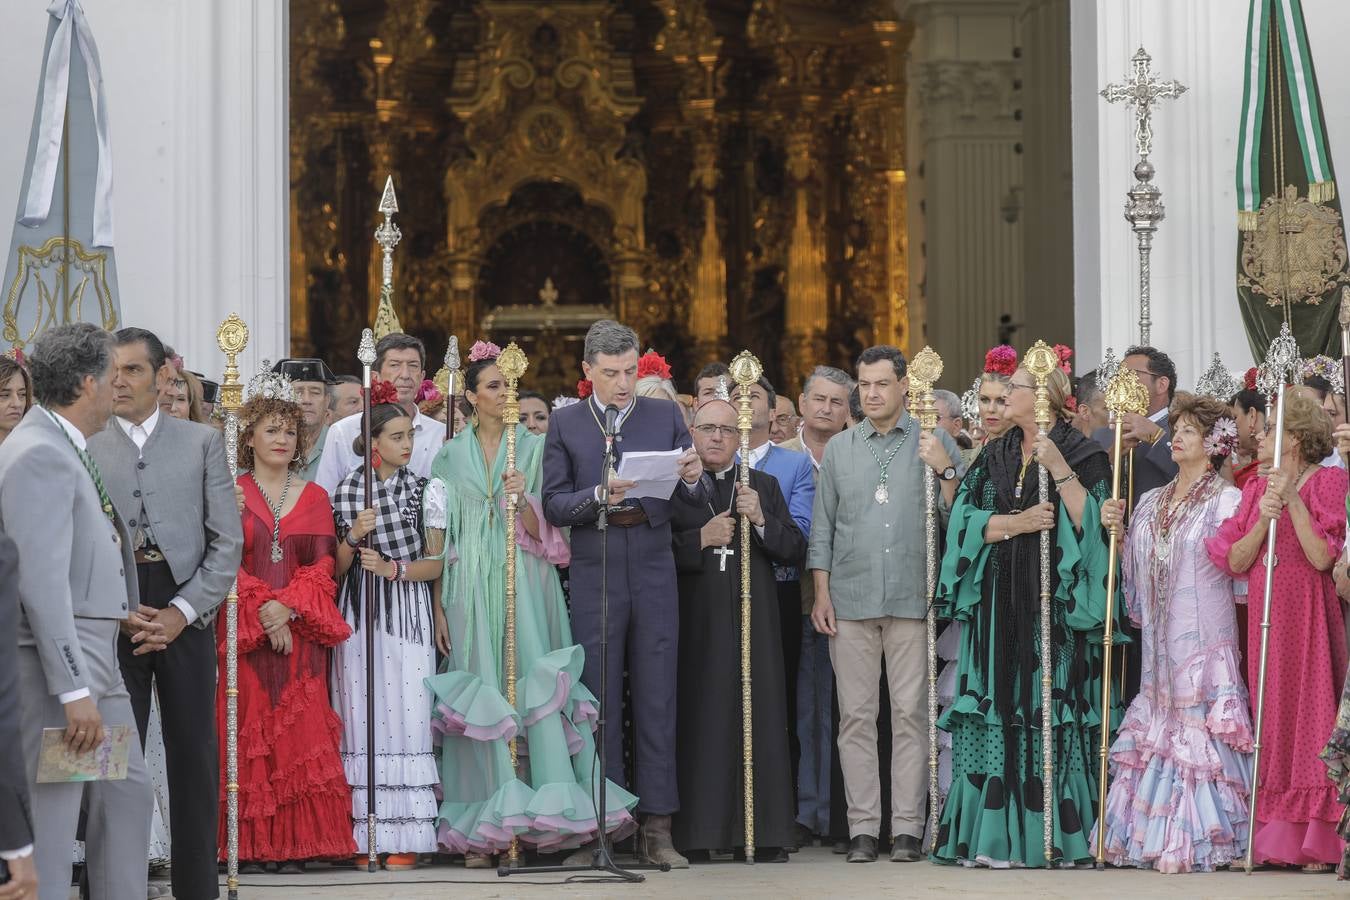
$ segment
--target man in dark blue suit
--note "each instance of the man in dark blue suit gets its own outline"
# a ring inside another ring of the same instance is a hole
[[[787,504],[790,515],[804,534],[809,536],[815,492],[814,468],[807,454],[775,446],[770,440],[773,412],[776,402],[775,391],[767,378],[762,377],[748,389],[752,419],[749,460],[751,467],[774,477]],[[785,702],[789,729],[789,753],[795,806],[801,748],[796,728],[797,704],[796,688],[802,649],[801,610],[801,560],[794,566],[775,565],[786,690]],[[790,852],[812,836],[808,828],[794,828],[794,842],[787,847]],[[739,387],[732,394],[733,403],[739,405]]]
[[[689,862],[675,850],[670,838],[671,816],[679,807],[675,768],[675,695],[678,652],[678,598],[670,522],[674,503],[706,505],[708,496],[702,469],[680,410],[672,401],[634,396],[639,343],[633,330],[609,319],[593,323],[585,338],[583,371],[594,387],[588,400],[556,411],[550,421],[543,464],[544,516],[557,527],[571,526],[570,584],[573,631],[587,653],[582,681],[603,703],[607,776],[624,785],[622,741],[622,674],[626,660],[630,678],[634,732],[635,791],[645,818],[637,841],[641,860],[686,868]],[[606,407],[617,408],[616,461],[624,452],[685,450],[677,465],[681,480],[670,500],[624,498],[636,484],[608,473],[609,497],[608,532],[598,531]],[[603,694],[600,686],[602,541],[607,541],[609,679]]]

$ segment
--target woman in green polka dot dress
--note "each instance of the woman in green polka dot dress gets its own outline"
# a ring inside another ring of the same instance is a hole
[[[1089,864],[1093,855],[1089,837],[1096,815],[1102,649],[1107,563],[1107,537],[1100,525],[1100,504],[1110,496],[1110,471],[1107,453],[1069,425],[1066,403],[1071,385],[1064,371],[1053,372],[1048,386],[1055,423],[1048,436],[1038,439],[1034,416],[1034,378],[1019,368],[1009,384],[1007,414],[1013,427],[989,445],[964,478],[952,510],[938,594],[939,611],[963,624],[955,701],[938,722],[953,738],[952,784],[941,815],[934,860],[995,867],[1043,867],[1044,857],[1041,722],[1039,534],[1048,530],[1051,536],[1053,694],[1055,701],[1054,865]],[[1039,465],[1046,467],[1051,481],[1050,504],[1038,504]],[[1113,606],[1119,623],[1124,613],[1117,599]]]

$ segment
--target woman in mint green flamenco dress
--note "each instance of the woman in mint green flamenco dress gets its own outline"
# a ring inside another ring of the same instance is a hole
[[[1034,420],[1034,378],[1019,368],[1008,390],[1009,431],[989,444],[964,477],[951,513],[938,594],[939,613],[962,623],[955,700],[938,722],[952,736],[952,780],[941,816],[933,858],[937,861],[996,867],[1044,867],[1041,664],[1047,657],[1040,643],[1039,535],[1048,530],[1051,534],[1053,694],[1055,735],[1053,865],[1087,864],[1093,859],[1090,834],[1096,818],[1102,659],[1107,543],[1100,522],[1100,503],[1109,497],[1110,469],[1105,451],[1073,429],[1064,418],[1069,382],[1063,371],[1052,372],[1048,387],[1056,422],[1046,438],[1038,440]],[[1052,483],[1050,504],[1038,504],[1039,465],[1048,469]],[[1118,700],[1113,700],[1113,720],[1119,717]]]
[[[495,363],[498,348],[480,342],[473,347],[466,376],[466,397],[475,408],[476,420],[442,448],[433,464],[426,502],[427,527],[444,527],[447,551],[439,604],[435,605],[436,640],[448,660],[443,671],[425,680],[434,696],[432,726],[438,737],[442,795],[437,824],[438,841],[450,851],[464,853],[470,866],[486,866],[490,855],[504,851],[514,838],[543,852],[579,847],[597,837],[594,729],[600,704],[581,683],[584,649],[573,641],[556,565],[566,564],[570,554],[564,535],[545,521],[539,497],[544,440],[516,424],[516,470],[507,472],[503,420],[505,382]],[[505,491],[518,493],[516,590],[517,702],[514,710],[505,699]],[[636,797],[611,783],[607,787],[606,832],[631,831]],[[520,767],[512,772],[508,741],[516,736]]]

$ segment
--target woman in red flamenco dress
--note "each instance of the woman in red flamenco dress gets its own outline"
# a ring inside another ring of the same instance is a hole
[[[351,832],[351,795],[338,751],[341,723],[329,703],[326,679],[330,649],[352,634],[336,607],[334,573],[336,541],[330,498],[320,486],[303,481],[299,474],[306,456],[300,406],[283,399],[284,387],[250,399],[240,411],[239,476],[237,480],[245,547],[238,577],[238,707],[239,857],[243,874],[255,874],[273,862],[283,874],[303,871],[305,860],[352,858],[356,851]],[[217,695],[218,733],[225,735],[225,627],[217,628],[220,677]],[[219,843],[222,859],[227,849],[225,743],[222,738]]]

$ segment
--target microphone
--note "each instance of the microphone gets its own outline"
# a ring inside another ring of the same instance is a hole
[[[605,409],[604,433],[607,439],[612,439],[615,434],[619,413],[619,409],[614,405],[610,404]]]

